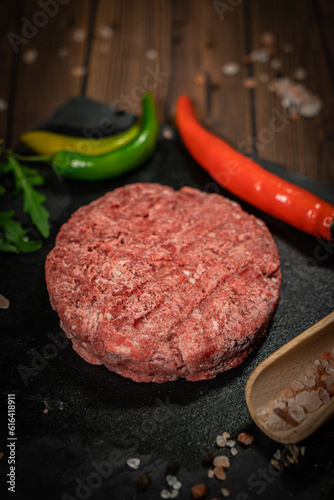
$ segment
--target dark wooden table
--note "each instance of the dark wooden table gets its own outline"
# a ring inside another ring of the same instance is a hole
[[[333,114],[334,43],[332,38],[334,3],[324,0],[228,0],[224,1],[212,0],[121,0],[45,0],[41,2],[26,0],[15,0],[2,3],[0,52],[1,62],[0,96],[9,106],[0,113],[0,134],[12,148],[17,144],[21,133],[40,124],[59,106],[72,96],[86,96],[139,114],[140,97],[144,90],[152,90],[157,100],[160,121],[172,123],[176,100],[180,93],[187,93],[194,99],[198,115],[210,129],[244,151],[251,152],[256,157],[278,162],[289,170],[329,183],[334,183]],[[296,121],[285,120],[274,130],[272,125],[277,113],[286,114],[276,95],[268,90],[268,84],[260,82],[252,91],[243,87],[244,77],[266,73],[272,79],[276,73],[268,63],[244,66],[237,76],[227,77],[222,74],[222,65],[228,61],[240,62],[243,56],[261,47],[261,34],[270,30],[276,37],[276,56],[283,63],[280,71],[291,77],[297,67],[304,67],[308,73],[304,85],[313,93],[319,95],[324,104],[321,113],[313,118],[302,118]],[[290,52],[283,51],[286,43],[291,43]]]

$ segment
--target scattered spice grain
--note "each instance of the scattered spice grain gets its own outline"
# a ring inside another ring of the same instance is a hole
[[[151,481],[148,475],[146,474],[142,474],[138,477],[137,481],[137,485],[140,490],[146,490],[149,485],[150,485]]]
[[[250,435],[251,434],[245,433],[243,432],[238,435],[237,440],[247,446],[251,445],[254,440],[254,436]]]
[[[221,490],[220,491],[224,498],[225,497],[229,497],[230,495],[230,490],[229,490],[226,488],[221,488]]]
[[[8,309],[10,305],[10,301],[4,296],[0,294],[0,309]]]
[[[220,480],[223,481],[226,479],[226,474],[222,466],[216,466],[213,470],[215,477]]]
[[[208,493],[208,490],[205,484],[197,484],[192,487],[191,491],[193,498],[198,499],[204,498]]]
[[[281,470],[280,464],[279,463],[276,459],[272,458],[270,461],[270,462],[275,469],[280,470]]]
[[[214,466],[220,466],[225,468],[229,468],[230,466],[230,461],[228,456],[224,455],[219,455],[214,458],[213,463]]]
[[[129,467],[133,469],[138,469],[140,465],[140,459],[136,458],[129,458],[126,462]]]

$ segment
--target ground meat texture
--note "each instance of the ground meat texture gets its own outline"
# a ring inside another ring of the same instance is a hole
[[[55,247],[46,258],[46,280],[51,303],[61,319],[61,327],[72,341],[73,347],[80,356],[92,364],[104,364],[108,369],[138,382],[159,382],[172,381],[181,377],[194,381],[213,378],[219,373],[239,365],[264,336],[278,303],[281,279],[278,250],[268,230],[262,221],[242,211],[238,204],[216,194],[208,194],[189,187],[176,191],[168,187],[156,184],[134,184],[122,187],[77,210],[59,232]]]

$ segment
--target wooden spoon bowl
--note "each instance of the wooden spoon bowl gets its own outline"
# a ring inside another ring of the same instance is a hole
[[[291,428],[275,428],[266,424],[266,419],[258,415],[258,409],[268,407],[270,402],[280,397],[281,390],[289,388],[293,380],[297,379],[302,376],[310,365],[314,364],[315,360],[320,358],[324,351],[333,352],[334,346],[334,311],[273,353],[256,367],[248,379],[245,391],[246,402],[251,416],[258,427],[273,440],[283,443],[297,443],[307,438],[327,421],[334,416],[334,395],[327,404],[323,404],[319,409],[313,412],[306,413],[306,418],[296,426]]]

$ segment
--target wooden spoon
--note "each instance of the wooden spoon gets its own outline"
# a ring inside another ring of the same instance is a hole
[[[292,381],[305,374],[307,368],[320,358],[324,351],[333,352],[334,346],[334,311],[273,353],[256,367],[248,379],[245,391],[246,402],[251,416],[258,427],[273,440],[283,443],[296,443],[308,437],[327,421],[334,416],[334,395],[327,404],[323,404],[318,410],[306,414],[306,418],[296,426],[288,429],[278,429],[266,425],[266,418],[258,415],[258,409],[267,407],[272,400],[279,399],[281,390],[289,388]]]

